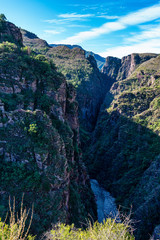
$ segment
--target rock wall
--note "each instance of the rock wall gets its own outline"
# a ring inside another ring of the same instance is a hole
[[[22,36],[22,35],[18,27],[16,27],[13,23],[6,21],[1,21],[0,24],[0,43],[4,42],[2,41],[7,41],[12,42],[19,45],[20,46],[22,46],[22,41],[23,43]]]
[[[150,60],[149,59],[157,57],[157,54],[139,54],[133,53],[133,54],[126,56],[121,59],[113,57],[108,57],[106,58],[106,62],[102,69],[102,71],[106,76],[107,77],[109,76],[113,81],[117,81],[125,79],[129,77],[139,65],[146,61]]]

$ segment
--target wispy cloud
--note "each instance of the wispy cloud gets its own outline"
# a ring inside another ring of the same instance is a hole
[[[145,29],[139,33],[135,33],[132,37],[126,38],[124,38],[124,43],[125,45],[119,47],[115,47],[109,48],[105,51],[100,53],[99,54],[104,57],[108,56],[112,56],[121,57],[129,54],[138,52],[139,53],[146,53],[150,52],[155,53],[160,53],[160,24],[154,25],[150,25],[150,23],[147,27],[147,25],[143,26],[140,26],[140,29]]]
[[[148,30],[146,26],[145,28],[147,29],[141,32],[142,33],[136,34],[136,35],[129,38],[127,38],[124,40],[128,43],[129,42],[139,42],[144,40],[151,39],[159,38],[159,42],[160,40],[160,24],[156,25],[151,27],[152,26],[148,26]]]
[[[132,45],[116,47],[112,48],[108,48],[107,51],[98,53],[100,55],[104,57],[111,56],[119,57],[120,58],[124,56],[128,55],[132,53],[160,53],[160,40],[158,39],[153,39],[151,40],[147,40],[140,43],[132,44]]]
[[[44,20],[44,22],[50,23],[61,24],[65,24],[65,21],[62,19],[51,19],[47,20]]]
[[[120,19],[120,22],[125,24],[128,25],[126,26],[139,24],[151,21],[156,19],[160,17],[160,4],[156,4],[158,5],[154,5],[154,6],[142,9],[136,12],[131,13],[125,16]]]
[[[160,18],[160,4],[156,4],[156,5],[146,8],[138,10],[138,11],[131,13],[125,16],[120,17],[117,21],[113,22],[106,23],[101,26],[98,28],[92,28],[92,29],[88,31],[80,32],[73,36],[65,39],[66,40],[61,41],[62,44],[79,44],[85,41],[99,36],[103,34],[107,34],[112,32],[124,29],[128,27],[129,26],[133,26],[139,24],[146,23],[144,22],[149,22],[156,19]]]
[[[97,16],[100,18],[104,18],[109,20],[118,19],[120,17],[118,16],[112,16],[106,15]]]
[[[65,14],[61,14],[57,16],[60,18],[71,19],[75,19],[86,18],[94,16],[93,14],[83,14],[71,13],[67,13]]]
[[[44,20],[44,21],[49,23],[64,24],[68,24],[69,22],[80,21],[84,21],[91,17],[93,17],[96,15],[92,14],[85,14],[69,13],[64,13],[66,14],[62,14],[58,15],[58,18],[56,19]]]
[[[99,36],[103,34],[109,33],[114,31],[121,30],[125,28],[125,25],[118,22],[111,22],[104,24],[98,28],[94,28],[88,31],[81,32],[73,36],[61,41],[60,43],[63,44],[77,44],[82,43],[82,42]]]
[[[56,35],[62,33],[62,31],[52,30],[44,30],[45,33],[50,34]]]

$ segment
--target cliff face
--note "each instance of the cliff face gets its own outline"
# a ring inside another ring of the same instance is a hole
[[[117,81],[125,79],[131,75],[138,66],[144,62],[149,60],[149,59],[157,57],[157,54],[139,54],[133,53],[133,54],[123,57],[121,60],[117,58],[113,57],[108,57],[106,58],[106,62],[102,69],[102,71],[107,77],[109,76],[112,80]]]
[[[31,47],[37,51],[45,53],[48,59],[52,59],[59,71],[61,71],[65,76],[68,82],[75,86],[77,91],[77,100],[79,107],[79,120],[82,127],[86,130],[92,131],[95,125],[100,108],[104,98],[106,92],[110,87],[112,83],[109,77],[105,78],[103,74],[99,70],[97,66],[96,62],[92,56],[89,55],[86,59],[86,52],[82,48],[76,47],[73,48],[61,45],[56,47],[53,47],[47,50],[46,48],[41,49],[37,49],[36,44],[40,41],[44,41],[36,38],[37,43],[34,43],[31,36],[29,36],[27,41],[24,32],[23,34],[24,44]]]
[[[137,67],[142,63],[152,58],[158,57],[157,56],[157,54],[132,54],[122,58],[121,62],[121,66],[119,70],[117,80],[121,80],[125,79],[130,76]]]
[[[18,27],[16,27],[13,23],[5,21],[1,21],[0,24],[0,43],[2,43],[4,41],[8,41],[16,44],[20,46],[24,45],[22,44],[23,40],[22,41],[22,36]]]
[[[19,48],[19,45],[3,42],[0,46],[0,141],[0,166],[1,172],[0,177],[1,181],[0,188],[0,215],[4,217],[8,203],[8,195],[15,196],[17,200],[16,205],[20,204],[22,193],[25,193],[24,203],[27,207],[31,207],[31,203],[34,202],[34,206],[33,233],[39,234],[50,228],[52,223],[56,223],[60,221],[69,223],[74,222],[77,226],[87,218],[89,212],[94,218],[94,203],[90,187],[87,173],[81,159],[81,152],[79,146],[79,128],[76,95],[74,87],[68,84],[63,75],[57,72],[54,64],[42,55],[38,55],[25,48]],[[13,35],[16,40],[21,38],[20,31]],[[14,25],[9,23],[8,27],[16,28]]]
[[[121,66],[121,59],[119,59],[115,57],[110,57],[110,56],[106,58],[106,61],[102,69],[103,74],[107,75],[107,77],[110,77],[112,81],[115,81],[117,77],[119,70]]]
[[[125,207],[133,206],[133,218],[137,221],[135,234],[137,239],[149,239],[149,234],[152,234],[155,226],[159,224],[160,220],[159,204],[160,194],[160,185],[158,181],[159,175],[160,136],[160,132],[159,119],[160,115],[159,106],[160,84],[160,56],[141,63],[136,69],[128,78],[114,83],[109,93],[107,93],[92,138],[91,143],[85,158],[91,177],[98,179],[101,184],[107,189],[111,191],[113,195],[117,198],[117,203]]]
[[[103,75],[99,70],[96,63],[95,59],[91,56],[87,58],[85,56],[85,51],[81,49],[77,48],[71,49],[65,46],[59,46],[49,50],[46,55],[50,58],[52,58],[54,62],[58,68],[66,77],[67,81],[74,85],[77,91],[77,100],[79,107],[79,118],[81,126],[86,130],[92,131],[95,125],[98,114],[106,92],[109,88],[111,84],[108,77],[105,79]]]
[[[50,48],[50,47],[46,41],[38,38],[35,34],[23,29],[20,30],[22,35],[23,40],[23,44],[26,46],[33,48],[35,52],[43,53],[43,51],[44,51]]]

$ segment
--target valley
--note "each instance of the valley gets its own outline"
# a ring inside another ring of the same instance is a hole
[[[160,224],[160,88],[160,55],[152,53],[134,53],[121,59],[109,56],[104,60],[94,53],[90,53],[77,46],[56,45],[52,46],[32,33],[25,30],[20,29],[8,21],[3,21],[1,25],[0,46],[0,167],[1,171],[0,178],[0,216],[4,219],[8,206],[8,196],[15,196],[17,209],[20,205],[22,193],[25,193],[24,203],[28,208],[34,202],[34,214],[31,232],[39,237],[54,224],[61,222],[68,224],[74,223],[76,227],[84,227],[89,216],[95,221],[103,222],[104,216],[117,215],[119,205],[123,207],[124,214],[128,214],[132,208],[132,219],[135,230],[134,235],[136,240],[149,240],[154,231]]]

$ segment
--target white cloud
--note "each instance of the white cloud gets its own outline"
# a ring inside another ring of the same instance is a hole
[[[50,34],[56,35],[61,33],[63,31],[50,30],[44,30],[45,33]]]
[[[62,14],[58,15],[58,18],[56,19],[44,20],[44,22],[59,24],[67,24],[74,21],[84,21],[89,18],[92,17],[96,16],[93,14],[85,14],[69,13],[65,13],[67,14]]]
[[[84,14],[70,13],[65,13],[67,14],[62,14],[58,15],[59,18],[72,19],[77,19],[78,17],[78,19],[82,18],[86,18],[94,16],[93,14]]]
[[[157,38],[159,38],[159,42],[160,40],[160,24],[153,26],[149,28],[144,31],[143,30],[140,34],[138,33],[134,36],[126,39],[125,41],[128,42],[139,42],[143,40]]]
[[[131,13],[126,16],[122,17],[119,21],[122,23],[126,24],[127,26],[132,25],[134,25],[147,22],[154,20],[160,17],[160,4],[156,4],[158,5],[154,5],[154,6],[142,9],[136,12]]]
[[[94,28],[88,31],[81,32],[74,36],[68,38],[64,40],[60,41],[60,44],[76,44],[81,43],[86,40],[88,40],[92,38],[97,37],[102,34],[107,33],[108,33],[119,30],[124,29],[125,27],[124,25],[118,22],[109,22],[104,24],[100,27],[98,28]]]
[[[49,20],[44,20],[44,22],[50,23],[61,24],[65,24],[66,22],[64,20],[60,19],[51,19]]]
[[[79,44],[86,40],[88,40],[99,36],[103,34],[107,34],[111,32],[120,30],[128,27],[129,26],[143,23],[160,18],[160,4],[159,4],[146,8],[142,9],[136,12],[131,13],[118,19],[117,21],[113,22],[106,23],[101,26],[98,28],[94,28],[88,31],[81,32],[60,42],[60,43],[65,44]]]
[[[121,58],[121,57],[126,56],[132,53],[160,53],[160,40],[158,39],[154,39],[150,40],[147,40],[141,43],[133,44],[134,45],[122,46],[118,47],[110,48],[104,52],[103,52],[97,53],[103,57],[112,56],[113,56]]]
[[[109,20],[118,19],[120,17],[118,16],[112,16],[106,15],[97,16],[100,18],[104,18]]]

